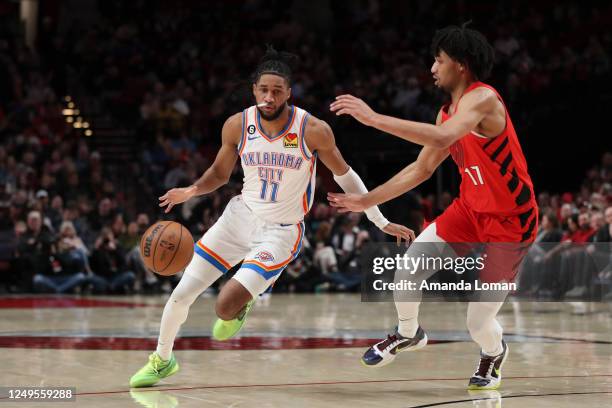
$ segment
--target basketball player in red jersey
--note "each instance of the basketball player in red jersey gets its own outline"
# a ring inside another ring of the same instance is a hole
[[[414,188],[429,178],[444,159],[450,154],[457,166],[462,178],[459,197],[419,235],[415,242],[526,243],[533,241],[537,227],[537,211],[533,188],[526,162],[510,117],[501,97],[493,87],[482,82],[491,71],[494,57],[493,49],[482,33],[464,27],[453,26],[437,31],[432,41],[432,53],[435,58],[431,71],[436,85],[450,95],[450,102],[441,108],[434,125],[395,118],[376,113],[363,101],[351,95],[337,96],[330,109],[338,115],[348,114],[364,124],[423,146],[417,159],[387,182],[366,194],[329,194],[330,203],[342,211],[358,211],[390,200]],[[468,389],[497,389],[501,380],[501,367],[508,355],[508,347],[502,338],[502,329],[495,317],[504,302],[471,302],[468,307],[467,325],[471,336],[482,348],[477,370],[469,380]],[[394,333],[373,346],[363,355],[362,362],[368,366],[382,366],[391,362],[399,351],[416,350],[426,345],[428,337],[418,323],[419,302],[398,302],[396,298],[399,323]],[[502,264],[495,267],[498,282],[514,277],[515,270]],[[437,271],[417,271],[424,280]]]

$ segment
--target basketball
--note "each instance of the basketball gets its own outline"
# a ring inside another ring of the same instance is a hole
[[[140,247],[141,256],[146,267],[150,270],[160,275],[167,276],[173,275],[185,269],[192,257],[194,252],[194,242],[191,234],[184,226],[179,223],[171,221],[159,221],[148,228],[141,238]]]

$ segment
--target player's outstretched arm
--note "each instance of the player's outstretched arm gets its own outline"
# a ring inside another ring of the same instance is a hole
[[[209,193],[224,185],[228,182],[238,157],[236,151],[238,144],[239,144],[242,130],[242,113],[237,113],[227,119],[222,129],[222,145],[213,163],[195,183],[190,186],[182,188],[174,188],[165,193],[163,196],[159,197],[160,207],[166,207],[165,212],[167,213],[172,209],[174,205],[184,202],[195,196]]]
[[[335,142],[335,138],[331,129],[327,123],[311,116],[306,126],[305,135],[306,143],[311,151],[317,151],[319,157],[325,166],[331,170],[334,175],[334,179],[342,188],[347,193],[365,194],[368,190],[359,176],[346,162],[342,156]],[[398,224],[390,223],[379,210],[377,206],[373,206],[362,209],[370,221],[387,234],[392,235],[397,237],[398,243],[403,239],[407,241],[412,241],[415,237],[413,231],[406,227]]]
[[[345,194],[329,193],[328,198],[331,205],[339,209],[340,212],[357,211],[361,211],[369,206],[381,204],[411,190],[429,178],[442,161],[448,156],[449,152],[446,148],[441,149],[425,146],[421,151],[416,161],[409,165],[385,183],[366,194]],[[435,121],[437,126],[441,125],[442,121],[442,115],[440,110]]]
[[[331,205],[339,209],[340,212],[357,211],[363,211],[363,209],[389,201],[414,188],[431,177],[432,174],[442,161],[447,157],[449,153],[448,149],[439,149],[426,146],[421,151],[417,160],[406,167],[386,182],[372,190],[366,194],[345,194],[331,193],[327,195]]]
[[[424,123],[401,119],[376,113],[362,100],[351,95],[340,95],[331,105],[329,109],[339,115],[348,114],[364,124],[414,143],[441,149],[448,148],[456,141],[477,127],[487,114],[491,113],[499,102],[494,92],[485,88],[479,88],[467,94],[462,98],[456,113],[440,126]]]

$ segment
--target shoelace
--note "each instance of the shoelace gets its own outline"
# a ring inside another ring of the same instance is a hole
[[[162,361],[158,356],[155,355],[150,357],[150,361],[154,372],[156,375],[159,375],[160,369],[159,365],[163,362]]]
[[[389,349],[394,347],[394,343],[399,341],[399,340],[395,334],[391,335],[387,335],[387,339],[382,342],[377,348],[381,351],[386,351]]]
[[[495,363],[496,357],[490,357],[486,356],[486,357],[481,356],[475,375],[479,376],[483,378],[487,378],[490,376]]]

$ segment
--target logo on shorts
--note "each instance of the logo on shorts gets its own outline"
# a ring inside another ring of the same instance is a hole
[[[295,133],[289,133],[284,137],[283,142],[285,148],[297,148],[298,146],[298,141],[297,134]]]
[[[257,253],[254,258],[263,262],[270,262],[274,261],[274,258],[272,254],[266,251],[261,251]]]

